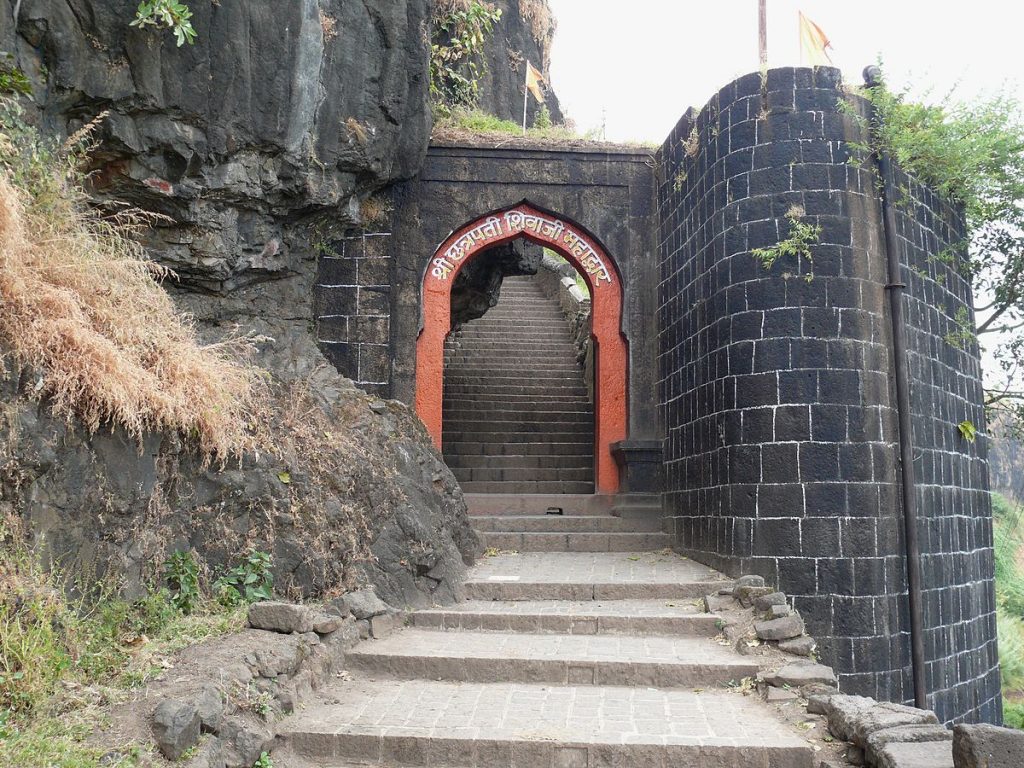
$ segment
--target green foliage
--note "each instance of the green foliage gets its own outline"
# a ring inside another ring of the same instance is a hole
[[[956,324],[956,329],[947,333],[944,337],[945,342],[951,346],[962,350],[966,350],[972,342],[976,341],[976,335],[973,327],[970,321],[970,314],[966,307],[961,306],[957,311],[955,320]]]
[[[182,616],[166,589],[153,590],[137,600],[122,599],[112,584],[83,585],[72,591],[58,573],[44,570],[18,534],[0,520],[0,765],[72,768],[94,768],[104,755],[86,741],[98,724],[102,713],[87,698],[73,694],[78,689],[107,686],[122,687],[141,684],[165,670],[163,658],[177,649],[210,637],[242,628],[245,610],[228,611],[210,602],[197,603],[191,616]],[[140,754],[137,746],[125,745],[118,756],[106,758],[104,764],[121,768],[136,765]],[[67,596],[71,591],[84,596],[72,599]]]
[[[274,768],[274,764],[269,754],[265,750],[256,761],[251,768]]]
[[[771,268],[779,258],[790,256],[806,259],[812,269],[803,278],[808,282],[813,281],[813,255],[810,247],[819,242],[822,229],[820,225],[813,225],[803,221],[805,211],[798,206],[792,206],[785,216],[790,223],[789,237],[768,248],[756,248],[751,251],[752,256],[760,261],[762,267],[767,270]]]
[[[553,125],[550,112],[546,104],[542,104],[534,117],[533,126],[535,129],[542,130],[549,129]]]
[[[1004,698],[1004,718],[1007,726],[1024,729],[1024,566],[1024,528],[1021,524],[1022,509],[999,494],[992,494],[993,516],[993,541],[996,589],[998,649]]]
[[[14,58],[9,52],[0,63],[0,95],[31,95],[31,84],[24,72],[13,64]]]
[[[170,600],[179,611],[184,614],[190,614],[195,608],[201,597],[199,587],[199,570],[198,565],[191,551],[176,551],[169,557],[164,566],[164,576],[170,591]]]
[[[135,18],[129,26],[144,28],[151,26],[157,28],[165,28],[171,31],[175,35],[178,48],[187,43],[192,44],[197,36],[191,22],[192,13],[188,6],[175,0],[142,0],[137,9]]]
[[[885,83],[862,91],[878,117],[869,125],[848,106],[847,110],[870,129],[870,144],[853,145],[856,150],[887,152],[903,170],[918,178],[952,203],[964,206],[968,230],[965,243],[953,243],[950,252],[942,255],[972,281],[976,296],[985,297],[985,306],[979,307],[977,334],[994,333],[1004,334],[991,350],[1003,381],[986,395],[986,406],[1006,412],[1011,431],[1024,432],[1024,393],[1016,382],[1016,373],[1024,367],[1024,208],[1024,123],[1019,102],[1008,95],[997,95],[969,103],[959,102],[951,92],[931,105],[910,100],[907,89],[891,90]],[[966,332],[957,332],[946,341],[967,344]]]
[[[429,66],[430,92],[436,109],[442,116],[448,114],[453,107],[473,107],[479,98],[479,80],[486,71],[486,60],[484,56],[484,46],[502,12],[489,3],[478,0],[468,0],[463,3],[455,3],[437,12],[434,18]]]
[[[1013,728],[1020,730],[1024,730],[1024,702],[1016,701],[1012,701],[1004,699],[1003,708],[1004,727]]]
[[[970,443],[976,442],[977,436],[977,427],[969,420],[965,420],[956,425],[961,436]]]
[[[241,563],[217,579],[213,586],[214,592],[221,603],[228,606],[234,606],[272,599],[273,576],[271,570],[271,557],[268,553],[256,550],[246,555]]]

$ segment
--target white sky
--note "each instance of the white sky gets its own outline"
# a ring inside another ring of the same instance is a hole
[[[758,69],[757,32],[757,0],[630,0],[613,3],[603,0],[549,0],[558,24],[552,53],[551,84],[580,132],[602,125],[602,109],[606,110],[607,139],[661,142],[688,106],[701,107],[721,87],[737,77]],[[799,65],[797,14],[799,9],[822,28],[833,44],[830,54],[848,82],[862,83],[861,70],[882,56],[889,80],[895,85],[910,82],[932,87],[937,98],[958,82],[965,98],[981,91],[993,92],[1007,82],[1024,100],[1024,4],[1016,0],[937,1],[877,0],[767,0],[769,67]]]

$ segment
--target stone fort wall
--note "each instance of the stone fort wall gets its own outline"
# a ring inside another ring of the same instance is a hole
[[[794,596],[825,661],[840,671],[843,690],[900,702],[912,699],[910,648],[891,335],[886,294],[887,272],[879,198],[870,164],[851,163],[850,140],[864,141],[859,125],[837,107],[844,95],[837,70],[782,69],[741,78],[721,89],[700,112],[684,115],[659,152],[660,283],[659,288],[659,391],[666,431],[666,505],[680,549],[729,573],[760,573]],[[972,444],[961,438],[956,425],[965,418],[982,425],[979,351],[946,341],[965,311],[972,316],[970,287],[950,265],[935,257],[963,234],[961,217],[908,179],[897,214],[911,357],[912,405],[924,576],[924,612],[929,704],[945,720],[998,720],[1000,713],[992,576],[991,529],[984,439]],[[823,231],[812,260],[781,260],[766,271],[750,250],[774,245],[790,233],[786,214],[796,204]]]

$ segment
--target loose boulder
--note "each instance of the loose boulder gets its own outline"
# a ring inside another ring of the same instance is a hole
[[[250,626],[257,629],[262,629],[287,634],[294,633],[304,633],[312,631],[314,618],[309,608],[303,605],[272,601],[263,601],[250,605],[248,617]]]
[[[367,619],[384,614],[388,611],[388,606],[376,594],[372,588],[365,588],[344,595],[341,599],[346,608],[358,619]]]
[[[987,724],[957,724],[953,730],[953,763],[956,768],[1018,768],[1024,765],[1024,731],[1002,728]]]
[[[804,633],[804,627],[802,619],[797,615],[791,615],[786,617],[754,623],[754,629],[759,639],[780,641],[798,637]]]
[[[166,698],[157,707],[154,714],[153,733],[160,752],[169,760],[176,760],[186,751],[198,743],[200,737],[201,721],[199,710],[195,704]]]

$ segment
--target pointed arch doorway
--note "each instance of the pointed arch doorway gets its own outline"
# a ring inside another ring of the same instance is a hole
[[[427,265],[422,284],[423,323],[417,340],[416,379],[416,409],[438,449],[442,443],[444,372],[444,343],[451,329],[451,293],[455,278],[465,265],[486,249],[519,238],[524,238],[556,252],[572,264],[587,283],[591,293],[592,331],[595,353],[594,390],[594,414],[595,488],[598,493],[615,493],[619,488],[618,468],[612,452],[613,444],[626,438],[627,429],[627,378],[628,352],[622,332],[623,288],[618,268],[596,238],[575,223],[523,201],[513,206],[486,214],[455,231],[441,244]]]

